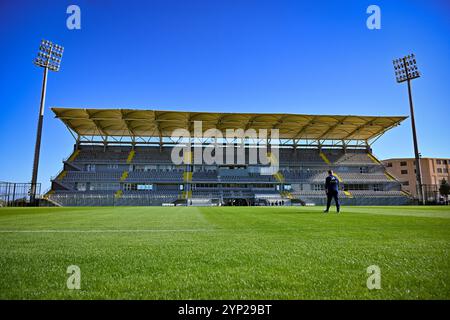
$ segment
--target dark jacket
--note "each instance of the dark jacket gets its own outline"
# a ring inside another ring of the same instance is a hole
[[[339,180],[336,176],[332,175],[330,175],[326,178],[325,183],[325,188],[327,192],[338,192],[339,190]]]

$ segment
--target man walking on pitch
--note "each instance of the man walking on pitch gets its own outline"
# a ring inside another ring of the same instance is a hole
[[[327,207],[323,212],[328,213],[331,203],[332,199],[334,198],[337,210],[337,214],[338,213],[340,212],[339,193],[339,179],[334,175],[332,170],[328,170],[328,175],[325,181],[325,189],[327,197]]]

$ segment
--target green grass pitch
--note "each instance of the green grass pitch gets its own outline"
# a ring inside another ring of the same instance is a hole
[[[97,208],[0,208],[0,299],[450,299],[450,207],[346,207],[342,214],[323,214],[320,207],[105,207]],[[69,265],[78,265],[81,270],[81,290],[69,290],[65,284],[69,276],[66,272]],[[378,265],[381,271],[381,290],[368,290],[366,283],[368,277],[367,266]]]

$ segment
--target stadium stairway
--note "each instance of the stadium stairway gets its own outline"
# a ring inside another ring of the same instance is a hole
[[[183,182],[188,183],[192,182],[193,173],[189,171],[184,171],[183,174]]]
[[[68,162],[72,162],[75,161],[75,160],[79,154],[80,152],[79,148],[78,150],[77,148],[67,160]]]
[[[128,155],[126,162],[128,164],[130,164],[132,162],[135,155],[135,151],[133,148]]]
[[[343,183],[343,179],[340,177],[342,176],[340,176],[335,172],[333,172],[334,176],[336,176],[336,178],[340,181],[338,182]]]
[[[401,190],[402,193],[406,196],[410,198],[412,198],[412,197],[411,193],[408,192],[404,190]]]
[[[329,160],[325,154],[325,152],[324,154],[321,150],[319,154],[322,159],[325,163],[329,165],[330,164],[331,164],[330,160]]]
[[[353,198],[353,196],[349,191],[345,191],[344,189],[343,193],[344,191],[345,196],[349,198]]]
[[[67,174],[67,171],[65,170],[63,170],[57,175],[56,180],[61,181],[62,181]]]
[[[367,152],[367,156],[376,164],[382,165],[381,161],[378,160],[373,154],[369,152],[368,154]]]
[[[116,191],[114,195],[114,196],[116,199],[120,199],[123,195],[123,191],[119,189],[119,190]]]
[[[192,191],[182,191],[182,192],[179,198],[182,199],[187,199],[185,200],[192,198]]]
[[[82,168],[74,162],[65,161],[63,162],[64,166],[64,170],[69,171],[82,171]]]
[[[385,176],[389,179],[387,180],[393,181],[397,181],[397,179],[392,175],[386,171],[384,174],[385,174]]]
[[[282,197],[282,198],[287,199],[292,199],[294,198],[291,192],[287,191],[281,191],[280,194]]]
[[[50,195],[48,197],[46,193],[39,201],[39,206],[44,207],[51,207],[53,206],[58,207],[62,207],[63,205],[57,201],[51,198]]]
[[[129,174],[129,172],[130,171],[127,170],[123,171],[123,172],[120,178],[120,182],[121,180],[122,182],[126,180]]]
[[[285,182],[285,178],[281,171],[279,169],[278,171],[272,174],[273,178],[281,185]],[[279,167],[279,159],[276,157],[270,152],[267,152],[267,157],[270,162],[271,166],[274,166]],[[291,193],[287,191],[280,191],[279,194],[282,200],[283,199],[289,199],[289,200],[293,198]]]
[[[384,169],[384,166],[380,160],[371,153],[369,153],[371,152],[367,153],[368,157],[376,164],[383,166]],[[398,182],[398,179],[391,174],[385,169],[384,171],[384,175],[386,176],[389,181],[393,181]]]
[[[72,188],[68,185],[61,181],[57,180],[53,180],[52,183],[55,183],[53,184],[59,185],[62,190],[71,190]]]
[[[181,193],[180,198],[188,200],[188,199],[192,199],[192,194],[191,185],[193,177],[192,166],[192,151],[191,153],[190,151],[183,154],[183,161],[185,165],[184,168],[183,175],[183,179],[184,189]]]
[[[66,176],[68,171],[64,170],[63,170],[53,179],[52,180],[52,184],[56,184],[57,185],[63,190],[71,190],[71,187],[68,185],[63,181]],[[52,190],[54,190],[53,186],[52,185]]]

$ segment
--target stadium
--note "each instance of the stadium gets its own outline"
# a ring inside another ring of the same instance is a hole
[[[0,295],[2,299],[261,299],[449,299],[448,207],[413,206],[414,199],[401,189],[401,184],[374,155],[372,146],[383,134],[403,123],[405,116],[355,116],[253,113],[219,113],[149,110],[52,108],[57,123],[62,122],[74,139],[74,145],[60,146],[68,151],[61,170],[51,181],[51,188],[40,197],[36,187],[38,207],[2,208],[0,212],[0,237],[4,245],[0,247]],[[325,200],[324,179],[331,168],[340,181],[342,214],[323,214]],[[8,184],[1,189],[3,202],[11,206],[30,206],[29,184]],[[378,282],[373,282],[374,270],[380,272]],[[233,135],[224,134],[232,128]]]
[[[17,1],[1,5],[5,33],[0,45],[4,62],[0,86],[3,107],[0,119],[0,300],[171,300],[141,303],[151,317],[159,310],[168,318],[241,318],[241,314],[214,314],[214,306],[274,305],[270,315],[253,314],[254,318],[282,318],[279,311],[293,305],[292,315],[298,317],[310,300],[450,300],[450,160],[447,147],[450,56],[448,6],[442,2],[390,1],[370,5],[353,1],[124,1],[65,3]],[[189,306],[200,306],[211,311],[207,314],[188,314]],[[313,303],[311,312],[337,311],[337,303],[328,309]],[[30,310],[35,318],[38,307],[20,308],[12,302],[13,311]],[[109,305],[101,311],[125,310],[122,303]]]
[[[52,181],[52,188],[45,196],[51,203],[62,206],[197,205],[242,205],[275,206],[308,204],[313,205],[324,204],[324,182],[328,169],[332,169],[341,181],[344,205],[403,205],[411,202],[409,195],[402,191],[400,183],[391,175],[387,173],[383,165],[372,153],[371,144],[387,131],[401,123],[406,117],[331,116],[326,115],[210,113],[119,109],[86,109],[52,108],[56,117],[63,122],[75,139],[73,151],[63,163],[63,168]],[[244,136],[216,141],[217,145],[233,149],[231,156],[223,153],[211,163],[195,159],[194,144],[202,155],[211,143],[210,139],[197,137],[194,133],[194,122],[201,123],[203,132],[213,128],[224,134],[226,130],[278,130],[278,139],[269,137],[263,141]],[[172,152],[177,142],[172,133],[181,129],[189,133],[190,139],[188,149],[182,149],[183,162],[176,164],[171,160]],[[264,154],[260,152],[257,161],[249,161],[251,152],[263,147],[269,151]],[[268,174],[265,169],[275,163],[278,167]]]

